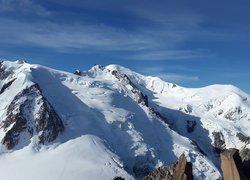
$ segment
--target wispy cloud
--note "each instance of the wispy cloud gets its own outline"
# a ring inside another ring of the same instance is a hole
[[[0,0],[0,12],[9,12],[29,14],[35,14],[41,17],[46,17],[50,15],[52,13],[45,8],[36,2],[35,2],[31,0]]]
[[[61,51],[73,49],[87,50],[92,49],[99,50],[112,51],[116,50],[117,51],[121,50],[126,51],[135,51],[152,48],[156,45],[153,38],[145,37],[143,35],[134,33],[130,33],[118,28],[114,28],[102,25],[82,24],[77,23],[67,24],[60,24],[54,23],[47,21],[32,23],[33,24],[7,19],[0,19],[0,23],[5,25],[0,29],[0,43],[3,44],[19,45],[34,46],[39,46],[47,48],[51,48],[55,50]]]
[[[182,73],[169,73],[167,72],[165,67],[157,66],[154,66],[150,67],[142,68],[140,69],[141,73],[149,75],[158,77],[168,82],[176,83],[180,83],[180,84],[188,82],[195,82],[200,80],[199,76],[195,76]]]
[[[169,50],[155,51],[145,52],[140,54],[136,54],[131,56],[131,59],[140,60],[168,60],[193,59],[205,57],[212,57],[216,55],[211,53],[207,50],[195,49],[191,50]]]
[[[211,57],[216,55],[205,49],[194,49],[180,48],[181,45],[191,40],[199,33],[204,33],[209,34],[201,28],[200,24],[203,22],[203,18],[199,15],[184,11],[181,13],[176,13],[171,11],[167,11],[161,7],[155,9],[150,6],[139,6],[140,2],[135,6],[128,6],[122,7],[113,1],[109,1],[118,6],[123,12],[128,12],[133,16],[147,22],[143,25],[139,25],[132,29],[120,27],[116,25],[109,25],[90,21],[86,18],[82,21],[77,20],[72,22],[68,21],[61,22],[56,20],[51,17],[54,13],[32,0],[0,0],[0,11],[9,12],[22,11],[22,13],[32,13],[46,18],[35,21],[22,21],[12,18],[0,18],[0,23],[4,25],[0,30],[0,44],[4,46],[8,45],[15,46],[19,46],[47,48],[57,52],[72,53],[83,53],[88,52],[103,51],[111,53],[114,52],[125,52],[123,54],[125,59],[137,60],[154,61],[193,59],[204,57]],[[108,11],[116,11],[104,4],[103,6],[96,2],[88,1],[77,1],[75,6],[95,8],[103,10],[107,7]],[[69,4],[67,1],[62,1],[65,5]],[[133,0],[128,2],[133,5]],[[71,2],[70,5],[75,4]]]
[[[173,74],[158,74],[157,76],[164,80],[169,82],[180,83],[186,82],[199,81],[199,77],[197,76],[192,76],[180,74],[176,74],[172,73]]]
[[[210,57],[215,55],[207,50],[202,49],[184,50],[179,50],[174,47],[178,44],[177,40],[169,38],[168,44],[163,39],[169,36],[178,36],[178,32],[171,31],[168,36],[166,32],[163,34],[149,35],[148,33],[134,32],[130,32],[120,28],[102,25],[85,23],[78,23],[60,24],[44,20],[32,23],[23,22],[11,19],[4,19],[0,18],[0,23],[5,25],[0,30],[0,44],[4,45],[23,46],[34,46],[51,49],[57,51],[69,53],[78,51],[83,53],[90,50],[95,51],[106,51],[110,52],[115,51],[126,51],[127,55],[125,58],[133,60],[166,60],[189,59],[193,59],[203,57]],[[183,37],[184,42],[187,37]],[[179,38],[178,41],[182,41]]]

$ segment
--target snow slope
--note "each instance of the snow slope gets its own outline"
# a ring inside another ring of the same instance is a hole
[[[0,80],[0,87],[14,79],[13,83],[6,88],[0,95],[0,125],[6,120],[7,109],[17,94],[21,92],[26,88],[36,84],[40,87],[41,93],[53,108],[64,124],[64,132],[59,132],[55,140],[42,143],[38,141],[37,134],[33,134],[25,138],[20,138],[15,148],[7,150],[4,145],[0,145],[0,179],[82,179],[111,179],[116,176],[121,176],[127,179],[140,179],[155,168],[164,165],[171,165],[183,152],[193,164],[193,171],[196,179],[217,179],[220,175],[220,162],[214,151],[214,132],[221,132],[225,142],[224,146],[241,148],[245,144],[236,137],[238,132],[250,137],[249,108],[250,103],[249,96],[233,86],[226,86],[216,85],[198,89],[189,89],[165,82],[158,78],[144,76],[117,65],[110,65],[106,67],[97,65],[85,72],[80,76],[52,69],[38,65],[32,65],[21,61],[13,62],[6,61],[1,64],[7,70],[12,74]],[[4,137],[8,130],[0,126],[0,140]],[[188,126],[194,122],[194,127],[188,132]],[[32,112],[39,108],[35,102]],[[147,94],[148,105],[144,102]],[[31,122],[37,121],[35,115]]]

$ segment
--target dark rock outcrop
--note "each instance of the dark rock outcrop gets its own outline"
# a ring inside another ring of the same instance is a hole
[[[127,85],[131,86],[131,91],[134,95],[135,100],[140,104],[144,105],[148,107],[148,100],[147,95],[144,95],[136,86],[130,79],[127,75],[118,71],[114,70],[112,71],[112,75],[114,75],[121,83],[122,81],[122,84],[126,86]]]
[[[7,78],[12,72],[7,70],[6,69],[3,64],[3,62],[1,62],[0,65],[0,80],[3,80]]]
[[[250,149],[246,147],[243,147],[239,153],[240,153],[240,156],[243,162],[242,161],[243,167],[244,172],[248,179],[250,179]]]
[[[126,179],[118,176],[116,177],[114,177],[113,180],[124,180]]]
[[[152,172],[147,176],[143,179],[146,180],[169,180],[173,179],[173,169],[170,167],[165,167],[163,166],[156,169],[156,170]]]
[[[224,118],[225,118],[232,121],[240,120],[240,119],[248,117],[247,116],[247,114],[243,112],[242,108],[239,106],[237,107],[232,108],[227,112],[225,113]]]
[[[245,144],[241,149],[239,153],[241,158],[243,162],[243,166],[245,174],[249,180],[250,178],[250,150],[247,146],[249,143],[250,145],[250,137],[246,136],[245,135],[241,133],[237,133],[237,135],[236,135],[239,139],[241,141],[245,143]]]
[[[188,133],[192,133],[193,132],[196,125],[197,125],[196,121],[188,120],[187,121],[187,131]]]
[[[12,83],[17,79],[13,77],[12,78],[13,73],[10,69],[9,71],[5,66],[4,68],[3,61],[1,61],[0,64],[0,84],[1,82],[0,89],[0,94],[2,94],[6,89],[10,87]]]
[[[246,148],[244,148],[240,151],[240,155],[243,162],[246,161],[250,161],[250,149]]]
[[[75,70],[74,74],[80,76],[82,76],[82,72],[79,70]]]
[[[214,144],[215,152],[219,154],[221,151],[222,150],[225,148],[225,144],[224,135],[220,132],[213,132],[214,142]]]
[[[8,88],[12,85],[11,84],[17,79],[13,79],[8,82],[2,85],[4,86],[1,87],[0,94],[1,94]]]
[[[236,135],[240,141],[244,142],[245,143],[250,143],[250,137],[246,136],[245,135],[241,133],[237,133],[237,135]]]
[[[165,123],[169,125],[171,124],[169,124],[169,120],[159,112],[150,107],[149,108],[149,112],[153,115],[160,119]],[[170,126],[168,127],[172,128]]]
[[[7,114],[6,119],[4,119],[0,125],[0,128],[3,128],[6,133],[4,137],[1,142],[5,145],[7,149],[12,149],[19,143],[21,135],[32,137],[35,135],[38,137],[38,143],[52,142],[51,141],[55,140],[59,133],[64,130],[64,126],[61,120],[51,105],[42,94],[41,90],[37,84],[35,84],[25,89],[16,96],[7,109]],[[28,141],[30,140],[24,139],[22,141]]]
[[[137,87],[130,79],[127,75],[116,70],[113,70],[111,73],[125,86],[130,86],[130,89],[133,94],[134,97],[133,97],[137,102],[138,103],[142,105],[147,107],[150,113],[158,118],[167,124],[170,125],[169,122],[169,120],[159,112],[154,109],[155,108],[150,107],[148,99],[148,96],[144,94],[140,91]]]
[[[193,180],[192,165],[192,163],[187,161],[187,160],[184,154],[182,154],[177,162],[170,167],[160,167],[158,168],[154,171],[144,178],[144,180]]]
[[[226,149],[222,151],[220,155],[221,161],[221,167],[223,172],[223,176],[225,180],[247,180],[247,178],[245,174],[244,173],[244,169],[241,158],[239,154],[239,150],[235,149]]]

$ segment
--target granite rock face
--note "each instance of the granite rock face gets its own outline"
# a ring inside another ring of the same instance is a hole
[[[222,132],[213,132],[214,142],[214,144],[215,152],[219,154],[225,147],[226,146],[225,143],[224,134],[223,136]]]
[[[177,163],[174,169],[173,174],[173,179],[175,180],[179,179],[177,180],[193,180],[192,167],[192,163],[187,161],[187,160],[184,154],[182,154]]]
[[[247,180],[247,178],[245,174],[244,173],[244,169],[241,158],[239,154],[239,150],[235,149],[226,149],[222,151],[220,155],[221,161],[221,167],[223,172],[223,176],[225,180]]]
[[[7,149],[12,149],[20,143],[20,147],[22,143],[27,145],[32,137],[36,136],[39,144],[43,144],[47,142],[50,142],[56,139],[60,132],[64,131],[64,126],[62,121],[53,108],[49,102],[44,97],[38,85],[34,84],[20,92],[13,100],[10,104],[7,109],[7,115],[5,119],[0,123],[0,128],[3,128],[5,135],[1,141],[1,143],[5,145]]]
[[[192,165],[192,163],[187,161],[187,160],[184,154],[182,154],[176,163],[175,163],[170,167],[160,167],[158,168],[154,171],[144,178],[144,180],[193,180]]]
[[[165,166],[161,167],[158,168],[147,176],[147,177],[144,178],[144,180],[169,180],[173,179],[173,172],[172,168],[164,167]]]

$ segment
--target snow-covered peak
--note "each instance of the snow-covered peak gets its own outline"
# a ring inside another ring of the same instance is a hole
[[[125,73],[131,74],[136,73],[131,70],[120,65],[116,64],[109,64],[111,65],[107,65],[105,68],[109,69],[111,71],[115,71],[113,70],[119,71]]]
[[[89,70],[82,73],[73,74],[38,65],[34,65],[18,61],[14,62],[5,61],[0,64],[0,139],[3,145],[0,145],[0,167],[5,173],[0,175],[0,179],[20,179],[20,177],[8,176],[8,170],[16,160],[19,164],[14,167],[13,172],[18,172],[19,168],[28,169],[35,163],[42,164],[32,174],[22,173],[22,179],[34,179],[41,166],[41,179],[66,179],[70,177],[96,179],[100,177],[111,179],[116,176],[121,176],[127,179],[141,178],[155,168],[164,165],[171,165],[183,152],[193,164],[193,171],[196,179],[214,179],[220,176],[220,163],[215,149],[226,147],[243,148],[246,142],[241,140],[250,137],[250,110],[249,95],[230,85],[216,85],[200,88],[186,88],[164,81],[157,77],[145,76],[118,65],[110,65],[106,66],[96,65]],[[52,168],[50,160],[59,162]]]

